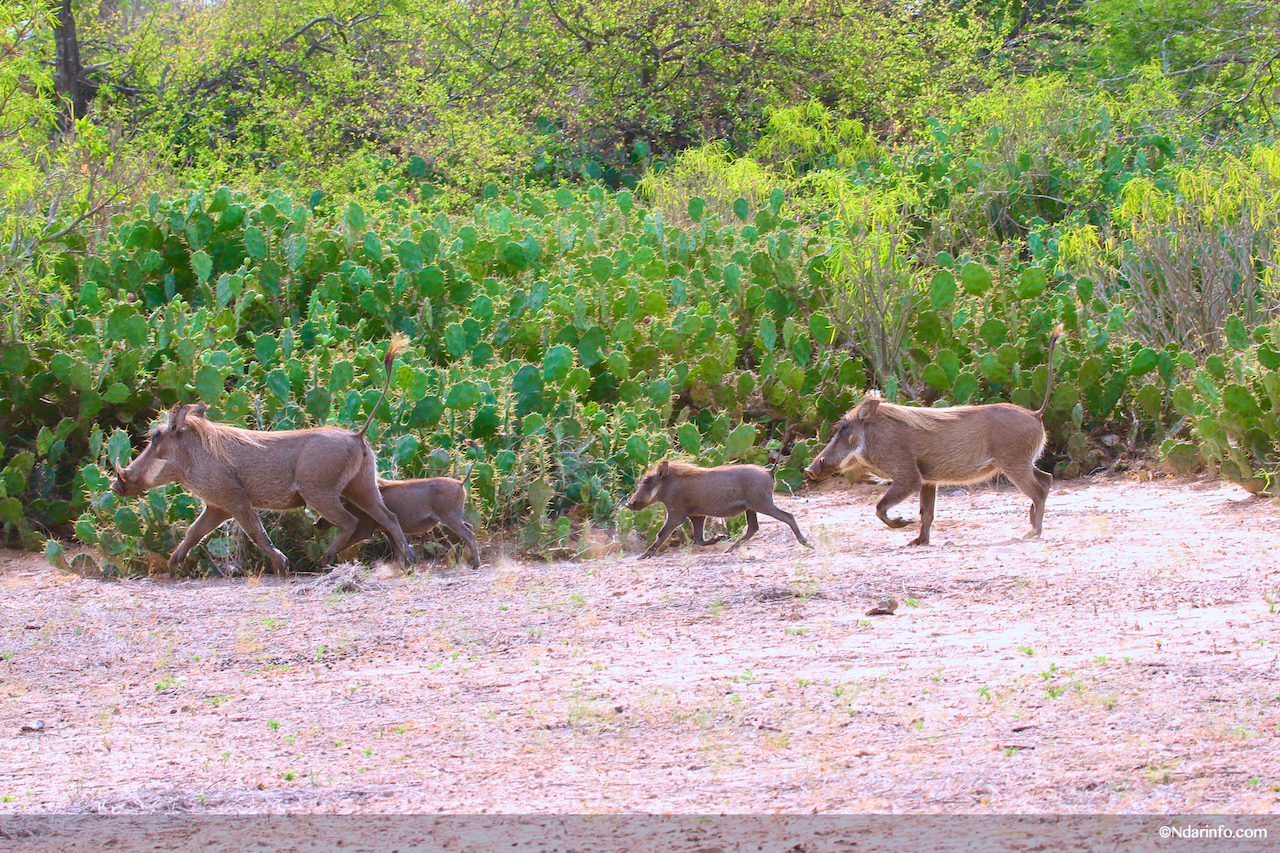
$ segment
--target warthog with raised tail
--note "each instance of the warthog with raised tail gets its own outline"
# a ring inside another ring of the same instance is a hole
[[[1042,419],[1048,405],[1053,381],[1053,351],[1061,332],[1052,333],[1048,350],[1049,376],[1043,405],[1036,412],[1008,403],[942,408],[925,408],[894,405],[875,397],[867,397],[838,423],[830,442],[805,471],[815,481],[826,479],[838,471],[863,468],[892,482],[876,506],[876,516],[893,529],[911,524],[909,520],[888,516],[888,511],[916,491],[920,492],[920,534],[909,544],[928,545],[938,485],[961,485],[983,482],[1002,473],[1031,500],[1029,538],[1041,535],[1044,509],[1052,477],[1034,466],[1047,441]]]
[[[186,557],[190,550],[223,522],[234,517],[256,545],[268,555],[277,574],[284,574],[287,559],[270,541],[254,509],[285,510],[309,506],[339,529],[336,537],[324,553],[323,563],[328,565],[360,525],[360,518],[343,505],[344,500],[357,507],[389,532],[400,558],[408,564],[413,557],[396,516],[387,508],[378,489],[376,456],[365,435],[389,387],[393,361],[406,342],[398,336],[393,338],[384,359],[386,375],[382,396],[359,432],[330,426],[288,431],[254,431],[206,420],[204,404],[174,406],[166,423],[153,429],[147,447],[125,468],[116,463],[112,492],[132,498],[154,487],[177,481],[206,503],[205,509],[190,527],[168,562],[171,573]]]
[[[691,521],[695,544],[708,545],[720,540],[705,541],[703,536],[706,517],[729,518],[745,512],[747,523],[746,532],[727,550],[732,553],[758,531],[757,513],[768,515],[789,525],[800,543],[809,546],[792,515],[776,507],[773,501],[774,477],[768,470],[756,465],[728,465],[711,468],[703,468],[686,463],[664,460],[643,478],[626,505],[630,510],[640,510],[658,501],[666,507],[667,518],[654,543],[642,554],[642,558],[654,556],[659,546],[687,519]]]

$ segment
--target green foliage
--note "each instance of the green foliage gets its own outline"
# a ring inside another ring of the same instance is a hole
[[[68,117],[68,106],[55,86],[52,58],[53,6],[46,2],[18,0],[0,5],[0,259],[0,316],[0,346],[36,326],[55,338],[67,333],[49,317],[50,291],[74,286],[80,275],[79,261],[87,236],[95,226],[104,226],[108,212],[140,178],[138,164],[121,145],[118,130]]]
[[[1264,67],[1276,57],[1280,19],[1274,4],[1265,2],[1222,3],[1211,0],[1156,0],[1138,5],[1128,0],[1101,0],[1085,5],[1081,11],[1094,34],[1086,58],[1099,75],[1110,80],[1166,79],[1182,102],[1214,123],[1228,124],[1237,119],[1240,109],[1266,111],[1267,101],[1275,99],[1275,81]]]
[[[1276,495],[1280,479],[1280,364],[1273,343],[1280,334],[1280,324],[1256,328],[1253,342],[1226,356],[1212,358],[1172,395],[1172,405],[1188,422],[1191,441],[1168,438],[1161,447],[1162,454],[1175,469],[1186,470],[1202,463],[1224,479],[1237,483],[1254,494]]]
[[[1228,155],[1211,162],[1173,165],[1157,176],[1133,175],[1119,193],[1110,223],[1101,228],[1078,224],[1064,230],[1058,242],[1057,260],[1064,269],[1098,284],[1087,308],[1099,312],[1121,310],[1124,331],[1134,338],[1156,346],[1179,345],[1202,357],[1226,345],[1238,351],[1247,347],[1247,330],[1266,318],[1273,305],[1280,215],[1280,147],[1258,144],[1241,159]]]

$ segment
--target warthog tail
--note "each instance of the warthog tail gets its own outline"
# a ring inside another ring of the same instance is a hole
[[[1054,371],[1053,355],[1054,349],[1059,339],[1063,333],[1063,328],[1060,324],[1053,331],[1049,342],[1047,359],[1048,363],[1049,371],[1045,397],[1042,405],[1039,410],[1035,412],[1037,417],[1042,418],[1046,411],[1050,401],[1050,397],[1053,385]]]
[[[384,399],[389,389],[395,357],[407,347],[408,339],[397,333],[392,336],[385,356],[383,360],[386,374],[384,385],[380,398],[371,411],[366,422],[356,435],[363,438],[371,425],[377,411]]]

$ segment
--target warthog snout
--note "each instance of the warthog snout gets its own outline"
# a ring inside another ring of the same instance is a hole
[[[636,491],[627,501],[625,505],[629,510],[638,511],[650,506],[655,501],[658,485],[658,477],[656,473],[650,473],[641,480]]]
[[[820,482],[827,479],[836,473],[838,467],[828,463],[820,457],[813,460],[803,471],[805,479],[816,482]]]
[[[173,453],[178,443],[178,434],[185,426],[186,417],[204,417],[206,405],[187,406],[183,412],[172,413],[168,423],[156,427],[151,431],[147,447],[124,468],[117,459],[113,466],[116,477],[110,488],[114,493],[126,497],[137,497],[150,489],[173,481],[177,478],[167,471],[169,455]]]

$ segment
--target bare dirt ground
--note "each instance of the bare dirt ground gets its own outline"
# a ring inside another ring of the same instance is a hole
[[[760,535],[737,554],[681,546],[641,562],[632,554],[553,564],[516,562],[491,552],[482,571],[440,570],[386,578],[357,593],[324,592],[315,578],[104,582],[57,572],[33,554],[0,553],[0,811],[121,813],[476,812],[503,813],[1274,813],[1280,809],[1280,670],[1278,513],[1275,505],[1218,482],[1113,478],[1054,484],[1041,540],[1022,541],[1028,501],[1010,487],[941,491],[931,547],[908,548],[913,529],[887,530],[873,516],[882,487],[868,485],[780,498],[817,546],[803,550],[783,525],[763,518]],[[896,597],[897,615],[866,616],[876,596]]]

